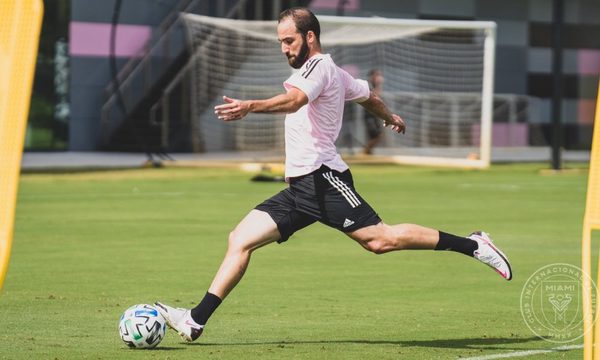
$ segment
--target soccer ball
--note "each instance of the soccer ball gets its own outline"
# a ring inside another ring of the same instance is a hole
[[[129,307],[122,315],[119,322],[119,331],[121,339],[131,348],[153,348],[161,342],[165,334],[166,328],[166,324],[165,320],[155,307],[147,304],[140,304]]]

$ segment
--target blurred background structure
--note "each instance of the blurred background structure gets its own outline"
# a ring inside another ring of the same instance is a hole
[[[190,132],[189,105],[175,102],[179,94],[189,91],[184,84],[175,86],[173,81],[190,56],[184,27],[177,15],[182,11],[218,17],[263,20],[275,19],[281,10],[296,5],[308,6],[318,15],[454,20],[490,20],[497,23],[497,40],[495,64],[493,145],[505,147],[548,146],[552,139],[553,64],[552,41],[553,2],[549,0],[405,0],[400,1],[368,0],[125,0],[94,1],[90,0],[46,0],[44,20],[25,150],[80,151],[188,152],[199,151],[185,134]],[[598,77],[600,69],[600,3],[596,0],[570,0],[564,2],[562,33],[562,98],[560,102],[561,140],[565,149],[590,149]],[[169,111],[171,140],[166,148],[161,138],[163,124],[160,120],[163,111]],[[170,92],[170,103],[157,106],[165,92]]]

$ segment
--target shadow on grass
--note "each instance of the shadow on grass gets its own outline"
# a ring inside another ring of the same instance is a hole
[[[184,347],[177,347],[163,346],[159,345],[159,346],[152,348],[145,349],[141,348],[124,348],[125,351],[143,352],[144,351],[152,352],[163,351],[184,350],[186,348]]]
[[[526,338],[512,337],[501,338],[497,337],[489,338],[473,338],[451,339],[419,340],[363,340],[359,339],[353,340],[326,340],[304,341],[279,341],[232,343],[204,343],[202,342],[187,344],[191,346],[242,346],[272,345],[278,346],[293,345],[303,345],[346,344],[383,345],[392,345],[404,347],[418,347],[435,348],[458,349],[475,349],[498,350],[511,350],[510,348],[502,345],[513,345],[533,342],[544,341],[537,337],[528,337]],[[521,349],[512,349],[513,350],[523,350]]]

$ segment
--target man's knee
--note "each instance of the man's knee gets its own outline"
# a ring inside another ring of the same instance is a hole
[[[365,249],[373,253],[378,255],[383,254],[390,251],[389,247],[388,247],[384,241],[376,239],[377,240],[373,240],[363,243],[362,244]]]
[[[402,250],[404,248],[401,234],[399,234],[391,227],[385,224],[381,224],[372,228],[372,231],[362,233],[360,237],[355,239],[367,250],[375,254],[383,254],[392,251]]]
[[[239,252],[244,251],[248,251],[250,250],[247,244],[247,240],[243,233],[237,229],[233,229],[229,234],[228,241],[228,251]]]

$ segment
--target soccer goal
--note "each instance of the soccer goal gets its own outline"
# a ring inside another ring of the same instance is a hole
[[[398,163],[485,168],[490,163],[495,27],[494,22],[440,21],[320,16],[323,52],[331,54],[336,63],[354,76],[365,80],[372,69],[379,69],[385,78],[382,96],[393,112],[398,113],[407,123],[406,135],[398,135],[388,130],[376,153]],[[209,152],[230,150],[275,153],[284,151],[283,115],[251,114],[245,122],[221,123],[214,116],[213,107],[221,102],[221,95],[242,99],[271,97],[283,91],[282,83],[292,71],[280,49],[276,34],[276,22],[235,20],[183,14],[188,31],[191,55],[187,73],[192,89],[192,118],[195,141],[201,151]],[[356,154],[367,140],[363,107],[350,103],[346,108],[344,122],[337,144],[343,154]]]

